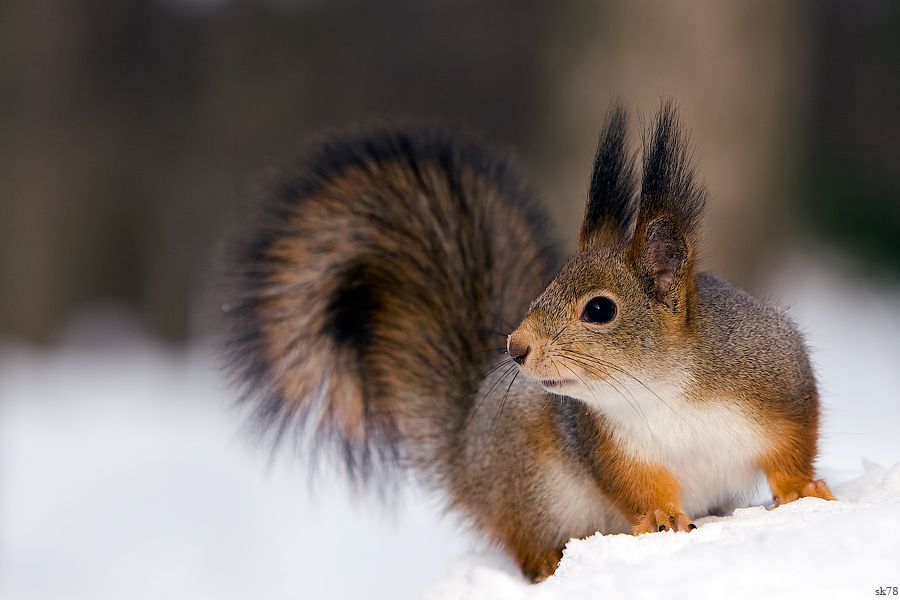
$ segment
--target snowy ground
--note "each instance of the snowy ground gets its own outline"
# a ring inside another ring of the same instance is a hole
[[[75,326],[66,341],[49,353],[11,344],[0,347],[0,599],[282,598],[428,598],[436,600],[471,598],[871,598],[880,587],[892,594],[900,578],[900,289],[875,288],[838,271],[799,259],[785,269],[781,296],[807,331],[820,376],[826,412],[820,470],[842,501],[830,503],[809,498],[770,512],[759,506],[738,511],[733,516],[702,520],[696,532],[597,537],[570,542],[558,574],[540,586],[527,586],[505,559],[489,551],[470,553],[471,543],[448,522],[440,520],[427,500],[414,494],[393,515],[367,502],[353,504],[337,483],[323,482],[312,495],[300,466],[282,458],[270,464],[267,452],[251,442],[212,363],[202,352],[165,349],[134,333],[126,319],[104,320],[100,330],[93,318]]]

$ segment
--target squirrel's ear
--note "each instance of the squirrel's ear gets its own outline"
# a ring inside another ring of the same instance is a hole
[[[617,104],[611,108],[601,135],[594,161],[584,218],[578,240],[578,251],[583,252],[598,245],[626,243],[630,236],[634,225],[636,179],[634,171],[634,156],[626,150],[626,133],[627,117],[623,108]]]
[[[676,111],[672,102],[665,102],[658,114],[648,137],[644,139],[643,174],[641,187],[640,208],[629,255],[646,283],[647,293],[658,302],[665,304],[674,310],[688,297],[699,239],[699,226],[706,200],[706,190],[694,182],[694,172],[689,160],[686,140],[680,129]]]
[[[639,272],[645,282],[645,292],[659,304],[664,304],[673,310],[679,305],[673,287],[677,281],[683,280],[690,256],[689,243],[674,221],[666,218],[659,218],[643,226],[636,236],[636,240],[641,239],[635,248],[638,252]]]

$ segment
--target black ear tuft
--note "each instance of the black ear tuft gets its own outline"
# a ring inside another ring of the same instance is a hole
[[[706,202],[706,189],[696,184],[688,149],[688,142],[682,130],[674,103],[670,100],[662,105],[649,134],[649,139],[644,138],[643,174],[638,219],[640,223],[647,223],[658,217],[666,215],[672,218],[683,232],[689,235],[697,233]]]
[[[633,228],[636,205],[635,193],[636,181],[634,170],[634,156],[626,151],[627,116],[621,105],[616,104],[611,109],[601,135],[594,161],[584,220],[580,231],[578,245],[579,251],[584,251],[595,245],[624,242],[629,239]]]
[[[658,303],[676,311],[691,301],[692,280],[695,260],[699,244],[699,227],[706,200],[706,190],[695,183],[686,138],[682,132],[674,104],[670,101],[663,104],[648,135],[644,140],[643,173],[638,216],[630,251],[632,259],[644,277],[647,295]]]

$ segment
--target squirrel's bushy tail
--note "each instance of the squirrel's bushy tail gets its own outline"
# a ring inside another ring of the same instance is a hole
[[[559,265],[543,219],[516,169],[505,157],[487,154],[477,139],[418,124],[391,124],[325,138],[311,144],[293,169],[279,176],[263,199],[250,208],[225,249],[223,265],[228,281],[224,310],[226,318],[226,353],[262,423],[280,436],[287,433],[311,436],[315,447],[337,449],[354,479],[368,479],[397,464],[434,472],[452,465],[461,449],[460,435],[478,400],[476,388],[505,348],[507,329],[499,321],[516,322]]]

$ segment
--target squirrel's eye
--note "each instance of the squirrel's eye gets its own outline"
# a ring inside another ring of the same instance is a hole
[[[584,322],[601,324],[610,322],[615,317],[617,310],[616,304],[610,299],[606,297],[600,296],[590,300],[584,308],[580,318]]]

